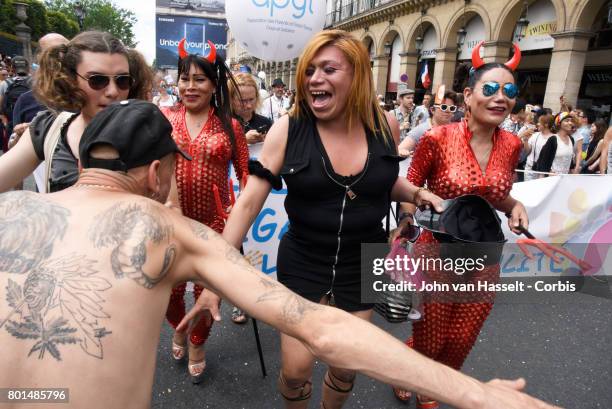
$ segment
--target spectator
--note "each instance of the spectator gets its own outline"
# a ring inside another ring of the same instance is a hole
[[[290,107],[290,102],[288,98],[284,96],[285,85],[281,78],[276,78],[272,84],[272,95],[265,99],[262,106],[261,114],[274,122],[287,113],[287,112]]]
[[[424,122],[411,130],[408,134],[407,138],[399,145],[398,149],[401,156],[409,156],[419,142],[421,137],[432,128],[449,124],[454,114],[457,110],[457,94],[452,91],[448,91],[443,94],[443,99],[439,101],[435,101],[434,105],[430,109],[430,117]]]
[[[576,164],[573,173],[579,173],[581,168],[581,162],[583,158],[583,152],[587,152],[591,137],[591,128],[588,117],[582,109],[576,109],[575,114],[578,124],[578,128],[573,135],[573,138],[575,142],[575,150]]]
[[[524,152],[527,155],[525,167],[525,173],[524,180],[527,181],[532,180],[537,178],[537,174],[530,172],[537,161],[541,152],[549,137],[553,136],[552,130],[554,127],[554,116],[547,114],[539,117],[537,126],[538,132],[534,133],[531,137],[523,137],[522,139]]]
[[[408,88],[403,88],[398,93],[398,98],[400,104],[398,108],[394,110],[394,114],[397,120],[400,125],[400,142],[404,140],[408,134],[411,128],[411,124],[412,116],[414,109],[414,96],[415,90]]]
[[[572,162],[574,155],[574,141],[571,135],[575,132],[576,126],[574,118],[568,112],[562,112],[556,115],[554,122],[556,134],[549,138],[543,147],[536,162],[534,170],[542,172],[550,172],[556,174],[568,174],[572,168]]]
[[[177,99],[172,93],[173,90],[166,82],[162,81],[158,89],[159,91],[159,95],[155,96],[152,101],[156,106],[161,107],[174,107],[177,101]]]
[[[591,124],[591,140],[587,150],[585,159],[582,163],[580,174],[592,174],[599,172],[600,155],[605,154],[603,150],[604,140],[604,136],[608,127],[605,121],[600,119]]]
[[[13,111],[16,103],[20,96],[31,89],[30,64],[24,57],[16,56],[13,60],[13,64],[16,74],[14,78],[5,81],[4,92],[0,91],[3,97],[0,112],[5,118],[4,121],[6,124],[6,131],[7,135],[11,135],[13,126]]]
[[[429,119],[429,109],[431,105],[432,101],[432,96],[430,91],[426,91],[423,98],[422,105],[417,106],[414,111],[412,118],[411,129],[412,129],[421,124]]]
[[[465,102],[464,97],[462,93],[457,93],[456,96],[456,100],[457,110],[454,114],[452,120],[451,118],[451,122],[461,122],[465,116]]]

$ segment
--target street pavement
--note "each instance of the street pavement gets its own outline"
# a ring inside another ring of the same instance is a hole
[[[529,393],[568,409],[612,409],[612,355],[609,350],[612,343],[612,300],[581,294],[549,294],[529,303],[519,303],[499,297],[463,369],[464,373],[481,379],[526,377]],[[253,409],[282,408],[282,402],[276,390],[276,381],[280,367],[279,338],[277,331],[259,322],[260,333],[268,376],[262,377],[251,323],[241,326],[232,323],[230,319],[231,307],[223,304],[223,321],[215,325],[207,345],[207,363],[206,376],[200,385],[192,385],[186,371],[186,364],[176,364],[171,357],[171,329],[164,323],[159,346],[151,406],[156,409],[208,408],[221,409]],[[397,401],[387,385],[360,374],[346,408],[371,409],[414,408],[414,402],[407,406]],[[401,340],[407,338],[411,332],[409,324],[389,324],[376,315],[373,322]],[[318,361],[313,378],[314,390],[310,408],[319,408],[321,384],[325,366]]]

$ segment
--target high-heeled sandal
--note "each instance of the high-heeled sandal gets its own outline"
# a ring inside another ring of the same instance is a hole
[[[290,387],[286,382],[284,378],[281,373],[278,380],[279,385],[284,387],[292,391],[300,391],[299,395],[295,397],[289,397],[284,394],[279,386],[279,392],[282,397],[288,402],[298,402],[307,400],[311,398],[312,392],[312,383],[310,380],[306,381],[303,385],[296,387]],[[306,390],[308,386],[308,392]]]
[[[393,387],[393,392],[396,399],[405,404],[409,404],[411,400],[412,396],[412,392],[403,389],[398,387]]]
[[[416,404],[416,408],[419,409],[438,409],[440,404],[436,401],[425,397],[418,396],[417,394]],[[420,400],[424,397],[425,401]]]
[[[202,380],[206,366],[206,360],[198,361],[191,361],[190,359],[188,366],[188,372],[191,378],[193,384],[199,384]]]
[[[185,358],[186,354],[187,344],[183,345],[177,344],[173,339],[172,342],[172,356],[176,362],[181,361]]]
[[[349,394],[353,389],[355,380],[355,376],[349,381],[342,380],[335,375],[328,369],[323,379],[324,385],[337,393],[342,394]],[[322,398],[321,405],[321,409],[327,409],[324,401]],[[340,387],[337,383],[341,382],[349,386],[344,387]]]

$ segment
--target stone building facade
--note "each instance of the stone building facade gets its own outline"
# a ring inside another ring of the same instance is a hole
[[[608,116],[612,102],[612,1],[607,0],[328,0],[326,28],[344,29],[362,40],[370,52],[373,73],[378,93],[393,99],[398,86],[407,86],[424,92],[421,76],[426,64],[432,83],[431,90],[443,83],[450,87],[460,88],[470,64],[470,56],[473,46],[481,40],[486,41],[481,54],[487,62],[505,62],[511,55],[512,43],[518,40],[523,50],[523,59],[518,71],[518,82],[527,101],[558,109],[561,95],[572,105],[591,109],[603,116]],[[250,59],[248,62],[256,72],[265,71],[267,83],[280,77],[294,89],[296,61],[272,62]],[[236,48],[230,33],[229,56],[233,58],[232,53],[246,61],[248,55]],[[460,29],[466,30],[464,44],[458,44]],[[529,24],[516,25],[520,20]]]

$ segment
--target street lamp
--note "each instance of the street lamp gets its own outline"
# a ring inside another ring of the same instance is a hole
[[[83,20],[85,15],[85,11],[80,1],[77,1],[74,5],[74,12],[77,18],[80,31],[84,30],[83,29]]]
[[[520,18],[517,22],[516,27],[516,35],[517,41],[521,42],[521,39],[526,37],[527,29],[529,24],[529,20],[527,19],[528,11],[528,4],[526,0],[523,7],[523,11]]]
[[[392,43],[388,41],[384,43],[384,51],[386,56],[388,57],[391,55],[392,51]]]
[[[457,45],[458,51],[461,51],[461,49],[464,43],[466,38],[467,32],[465,29],[465,27],[461,27],[457,32]]]
[[[465,28],[466,24],[465,17],[465,12],[466,6],[472,1],[470,0],[465,0],[464,3],[462,17],[463,22],[462,26],[457,32],[457,44],[458,52],[460,52],[462,47],[465,42],[467,32]]]
[[[418,54],[420,55],[421,52],[423,48],[424,39],[423,36],[423,30],[422,21],[423,17],[426,13],[426,10],[422,10],[421,13],[419,24],[420,34],[415,40],[415,47]]]

